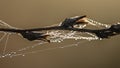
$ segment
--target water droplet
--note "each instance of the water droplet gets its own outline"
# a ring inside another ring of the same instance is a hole
[[[21,55],[24,56],[26,55]]]
[[[60,43],[62,41],[57,41]]]
[[[75,38],[75,40],[78,40],[78,38]]]
[[[6,56],[1,56],[4,58]]]
[[[63,48],[65,47],[61,47],[59,48]]]
[[[98,39],[101,40],[102,40],[102,38]]]

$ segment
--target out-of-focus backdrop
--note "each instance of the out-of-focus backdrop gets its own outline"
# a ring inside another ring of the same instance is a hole
[[[118,0],[0,0],[0,19],[4,21],[13,26],[21,28],[32,28],[48,26],[54,24],[56,24],[62,21],[67,17],[82,15],[89,15],[87,16],[97,21],[108,24],[112,24],[116,23],[120,21],[120,1]],[[4,58],[0,59],[0,68],[120,68],[120,36],[116,36],[109,39],[104,40],[100,41],[92,41],[79,44],[79,46],[60,49],[56,49],[27,55],[23,57],[21,56],[14,57],[10,59],[11,58]],[[13,37],[11,36],[7,46],[7,51],[14,50],[16,50],[23,47],[29,46],[30,42],[20,37],[16,36]],[[45,44],[45,48],[44,46],[43,49],[49,48],[53,46],[69,45],[70,44],[75,43],[75,41],[73,40],[68,40],[64,41],[63,40],[62,44],[55,43],[53,44]],[[4,44],[0,44],[0,51],[2,51],[3,47]],[[36,48],[36,49],[40,50],[42,46],[40,46]]]

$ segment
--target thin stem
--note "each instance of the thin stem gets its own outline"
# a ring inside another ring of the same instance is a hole
[[[51,30],[71,30],[69,31],[73,30],[72,31],[85,32],[89,32],[94,33],[92,32],[96,31],[98,30],[86,29],[72,28],[65,28],[58,26],[53,26],[55,27],[50,27],[40,28],[26,29],[11,29],[5,28],[7,29],[3,28],[5,29],[1,28],[0,31],[8,32],[19,33],[27,31],[38,31]]]

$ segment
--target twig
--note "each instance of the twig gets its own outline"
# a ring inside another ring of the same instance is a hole
[[[77,16],[79,17],[74,17],[65,19],[65,22],[64,20],[60,26],[53,26],[49,27],[39,28],[25,29],[21,29],[7,28],[0,28],[0,31],[7,32],[19,33],[25,38],[31,41],[36,40],[46,39],[47,36],[50,36],[48,35],[46,35],[42,33],[36,33],[32,31],[38,31],[53,30],[67,30],[72,31],[83,32],[87,32],[92,33],[99,37],[100,38],[108,38],[110,36],[119,35],[120,33],[120,24],[116,24],[112,25],[108,28],[100,29],[96,30],[90,29],[85,29],[81,28],[83,29],[77,28],[75,28],[74,25],[81,24],[88,24],[89,22],[83,19],[87,16]]]

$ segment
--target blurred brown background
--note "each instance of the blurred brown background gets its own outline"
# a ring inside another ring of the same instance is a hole
[[[67,17],[69,17],[79,15],[87,15],[93,19],[94,19],[103,23],[112,24],[113,24],[119,21],[120,19],[120,0],[0,0],[0,19],[4,21],[13,26],[21,28],[31,28],[47,26],[49,25],[56,24],[62,21]],[[120,36],[116,36],[106,40],[98,41],[94,41],[83,43],[82,43],[77,47],[72,47],[60,49],[56,49],[27,55],[23,57],[21,56],[11,58],[6,58],[0,59],[0,68],[120,68],[120,37],[119,39]],[[7,51],[10,51],[10,49],[16,50],[23,47],[29,46],[30,42],[20,37],[16,36],[12,37],[10,37],[10,41],[8,42]],[[53,43],[55,44],[45,44],[45,48],[44,46],[43,49],[49,48],[53,46],[59,46],[63,44]],[[76,42],[72,40],[68,41],[61,42],[65,45],[66,45]],[[3,44],[0,44],[0,48],[2,52],[2,50]],[[42,49],[40,46],[35,49]]]

